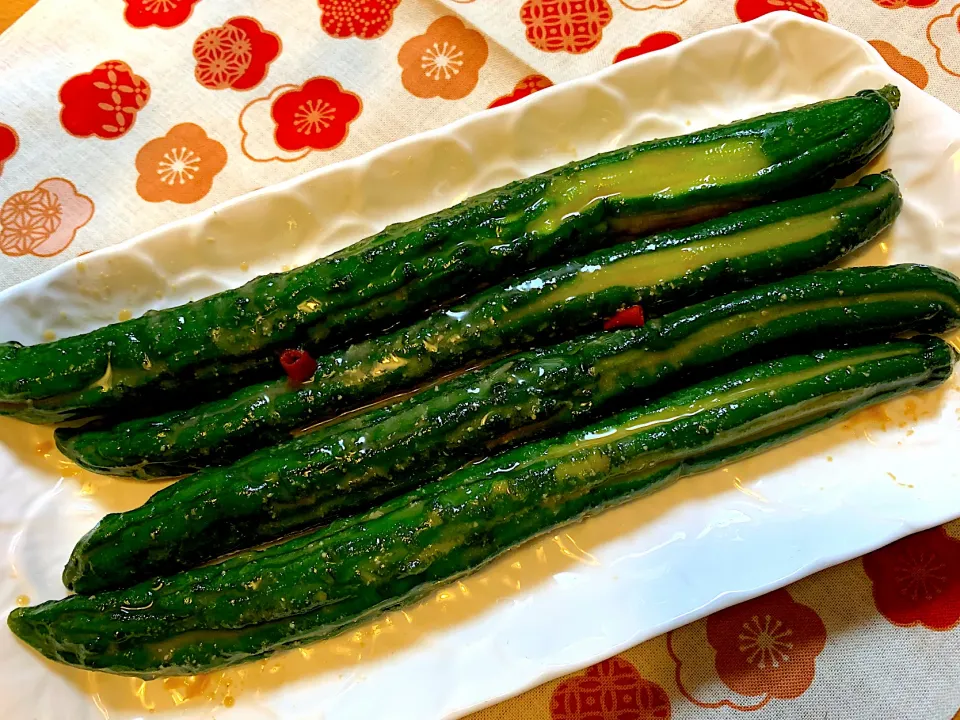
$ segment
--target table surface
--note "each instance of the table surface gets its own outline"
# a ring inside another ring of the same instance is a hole
[[[869,556],[825,571],[786,588],[645,643],[589,669],[549,683],[472,716],[472,720],[634,720],[690,718],[842,718],[960,720],[960,651],[960,521],[908,538]],[[813,0],[736,0],[736,22],[778,6],[821,17],[841,25],[871,41],[895,70],[960,110],[960,65],[954,65],[958,52],[937,48],[938,18],[948,18],[957,25],[956,44],[960,47],[960,5],[930,0],[825,0],[825,5]],[[652,9],[654,13],[637,12],[632,36],[642,41],[617,56],[651,51],[676,41],[681,34],[667,30],[670,13],[688,0],[619,0],[630,10]],[[760,661],[745,664],[706,643],[694,648],[688,640],[732,620],[739,631],[740,653],[760,647]],[[39,0],[4,0],[0,5],[0,32],[6,30]],[[525,75],[500,102],[510,101],[550,83],[540,74]],[[389,13],[401,0],[318,0],[319,7],[354,4]],[[688,29],[682,37],[724,23],[706,12],[676,19]],[[906,572],[926,583],[926,596],[912,599],[894,587]],[[602,23],[606,0],[583,0],[578,4]],[[569,40],[582,46],[560,53],[559,61],[575,58],[590,41],[589,33]],[[130,6],[191,4],[198,0],[123,0]],[[770,631],[771,618],[788,626],[792,642],[785,644],[783,632]],[[523,8],[547,6],[557,9],[556,0],[527,0]],[[404,86],[414,95],[432,90],[405,78]],[[514,74],[510,57],[498,58],[504,75]],[[61,0],[42,0],[45,12]],[[100,5],[119,4],[121,0],[101,0]],[[465,44],[471,38],[458,28]],[[186,202],[187,214],[198,208]],[[0,286],[10,285],[9,273]],[[0,279],[5,270],[0,256]]]

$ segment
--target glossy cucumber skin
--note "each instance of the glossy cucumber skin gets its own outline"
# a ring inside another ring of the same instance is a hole
[[[663,483],[785,441],[879,401],[944,382],[952,372],[955,354],[945,341],[922,336],[913,340],[799,355],[754,366],[696,385],[559,438],[529,444],[461,470],[386,504],[363,517],[354,517],[321,531],[165,579],[90,597],[80,595],[12,611],[7,623],[20,638],[51,659],[89,669],[146,677],[203,673],[333,635],[379,611],[422,597],[438,585],[467,573],[522,542],[580,516],[626,500]]]
[[[9,343],[0,347],[0,412],[33,422],[54,422],[149,404],[181,406],[277,375],[276,353],[284,348],[305,347],[318,354],[365,338],[491,282],[616,242],[619,235],[645,234],[669,225],[704,219],[759,202],[822,190],[875,157],[891,135],[899,91],[893,86],[683,136],[639,144],[583,160],[487,192],[432,215],[388,227],[384,231],[304,267],[255,279],[240,288],[56,342],[24,347]],[[556,193],[596,171],[606,171],[660,151],[686,151],[701,145],[706,159],[725,143],[752,143],[767,163],[760,169],[752,159],[748,171],[728,182],[706,181],[673,193],[669,188],[637,194],[599,191],[596,200],[547,228],[540,222],[561,204]]]
[[[641,303],[648,317],[742,287],[812,270],[828,264],[873,238],[896,218],[903,203],[894,178],[885,174],[865,177],[856,186],[746,210],[695,226],[617,245],[485,291],[450,310],[440,311],[416,324],[318,358],[318,370],[313,380],[297,387],[282,379],[259,383],[200,406],[156,416],[123,421],[112,426],[58,430],[55,435],[60,451],[83,467],[101,473],[143,478],[180,475],[212,465],[226,465],[262,447],[289,440],[293,431],[464,366],[511,351],[568,338],[600,325],[621,308]],[[679,275],[658,277],[652,283],[639,276],[644,269],[617,270],[637,258],[645,258],[648,273],[677,247],[698,248],[708,241],[731,238],[731,248],[717,259]],[[787,237],[781,246],[737,256],[736,240],[746,233],[827,213],[837,220],[827,233],[814,229],[802,238]],[[594,284],[602,273],[619,273],[634,284],[620,283],[601,290],[567,297],[561,290],[588,276]]]
[[[487,453],[536,436],[563,431],[626,406],[690,375],[703,375],[708,369],[762,352],[781,353],[851,334],[909,331],[938,332],[960,325],[960,280],[946,272],[922,265],[825,271],[735,293],[676,311],[637,329],[604,333],[517,355],[466,374],[400,402],[254,454],[229,467],[204,470],[158,492],[139,508],[107,516],[76,545],[63,572],[64,585],[77,592],[90,593],[191,567],[224,554],[361,511],[443,475]]]

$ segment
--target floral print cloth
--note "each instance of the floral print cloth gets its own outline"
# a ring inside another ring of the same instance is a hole
[[[662,49],[706,30],[785,10],[839,25],[867,39],[897,73],[960,110],[960,4],[953,0],[286,0],[43,0],[0,39],[0,289],[30,278],[69,258],[113,244],[243,193],[373,149],[380,145],[497,106],[629,58]],[[949,719],[960,705],[960,522],[914,535],[864,557],[685,626],[573,675],[556,680],[474,715],[475,720],[635,720],[680,718]]]

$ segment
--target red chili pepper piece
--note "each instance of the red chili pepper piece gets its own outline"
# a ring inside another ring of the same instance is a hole
[[[290,381],[294,383],[299,384],[304,382],[313,376],[317,368],[317,362],[306,351],[295,349],[284,350],[280,357],[280,362]]]
[[[620,310],[615,315],[604,322],[604,330],[610,330],[627,327],[640,328],[645,324],[645,320],[643,310],[639,304],[631,307]]]

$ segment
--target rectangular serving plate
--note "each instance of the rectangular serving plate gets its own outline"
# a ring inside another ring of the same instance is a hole
[[[310,719],[341,720],[381,717],[402,720],[453,718],[614,654],[632,645],[960,514],[960,476],[953,450],[960,396],[953,381],[940,391],[902,402],[720,472],[690,478],[640,500],[528,543],[464,580],[438,589],[430,598],[327,641],[222,673],[150,683],[57,667],[0,630],[0,697],[9,717],[79,720],[153,718]],[[497,185],[608,149],[893,83],[904,93],[893,140],[871,171],[892,167],[904,190],[905,208],[895,227],[852,263],[927,262],[960,273],[960,116],[894,73],[867,43],[835,27],[788,13],[773,13],[752,23],[718,30],[509,105],[262,190],[108,249],[83,257],[0,294],[0,339],[33,343],[90,330],[126,314],[170,306],[238,285],[255,275],[305,263],[375,232],[388,223],[420,216]],[[7,549],[0,572],[0,604],[5,614],[17,604],[63,596],[59,573],[75,541],[106,513],[134,507],[161,485],[114,480],[79,471],[52,451],[51,431],[0,418],[0,539]]]

